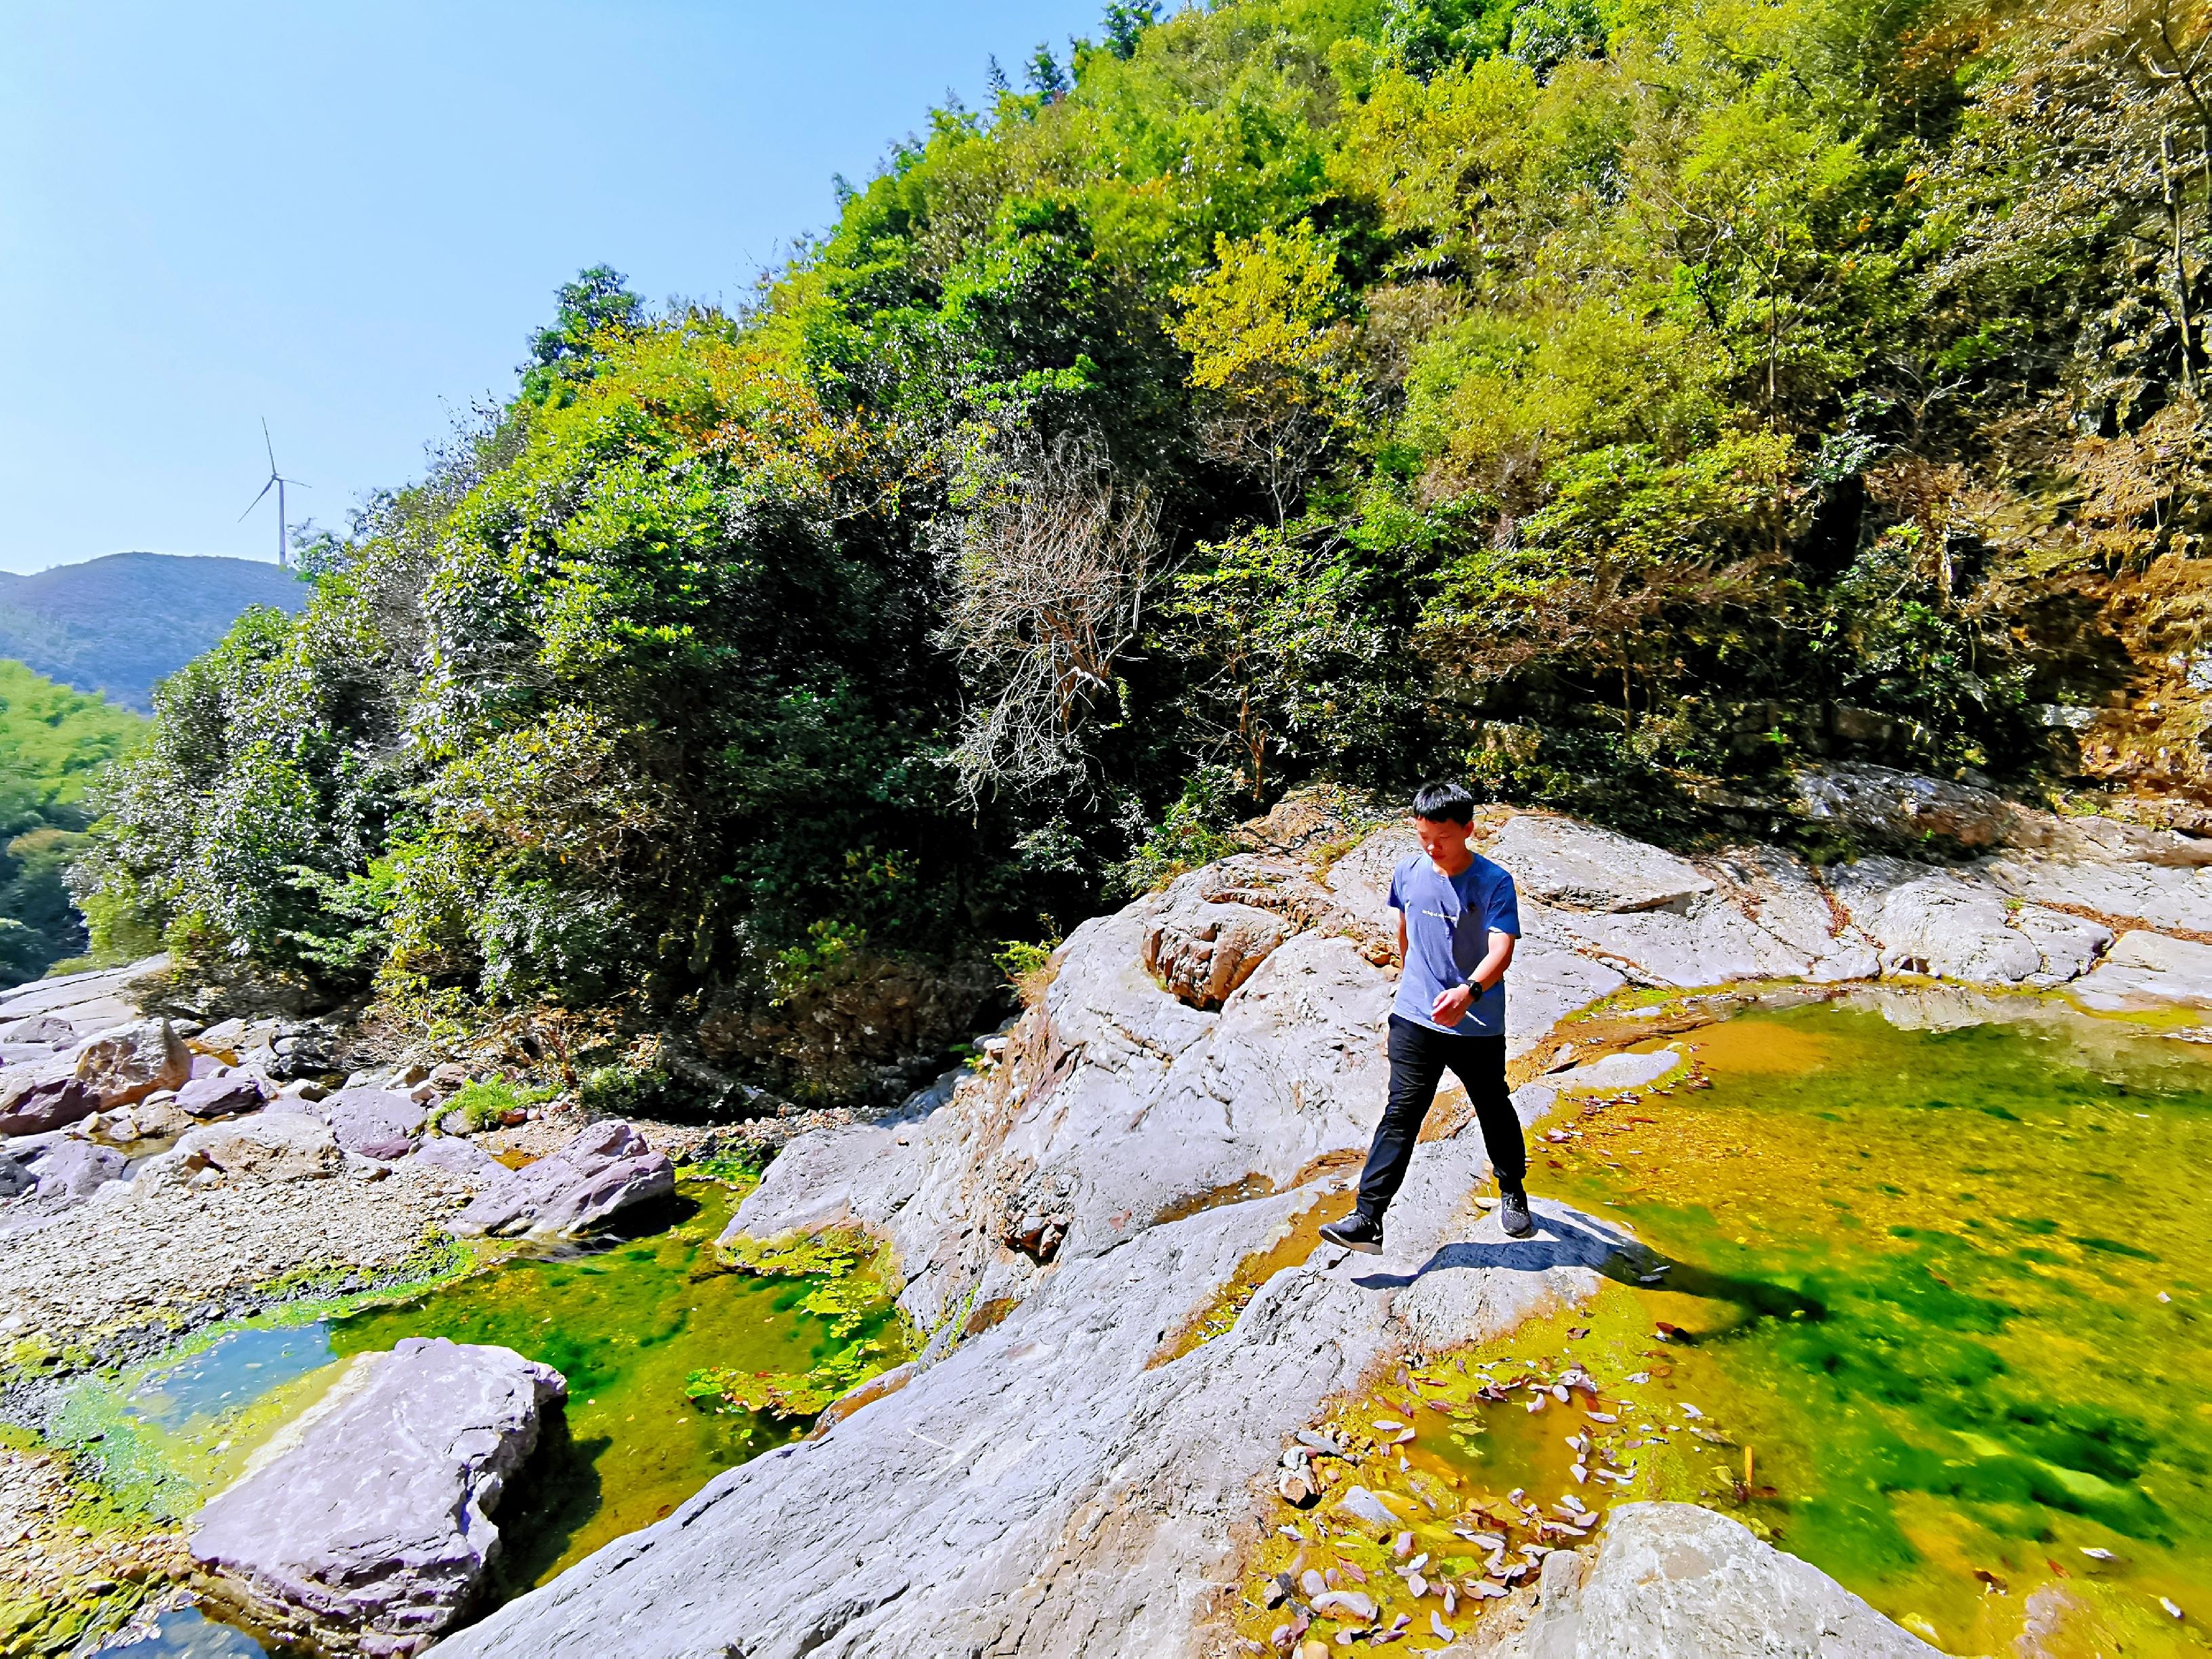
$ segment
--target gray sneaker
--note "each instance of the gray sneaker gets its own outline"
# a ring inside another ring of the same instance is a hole
[[[1528,1200],[1525,1192],[1514,1189],[1503,1190],[1498,1212],[1505,1233],[1515,1237],[1527,1237],[1534,1231]]]

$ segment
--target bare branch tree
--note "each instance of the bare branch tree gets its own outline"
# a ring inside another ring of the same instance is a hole
[[[1116,702],[1117,665],[1135,639],[1149,581],[1158,572],[1162,550],[1158,507],[1147,488],[1118,477],[1101,447],[1091,438],[1071,437],[1014,461],[995,497],[969,518],[953,556],[955,601],[940,640],[957,653],[976,699],[954,760],[970,799],[997,785],[1030,787],[1080,768],[1083,725],[1094,708]]]

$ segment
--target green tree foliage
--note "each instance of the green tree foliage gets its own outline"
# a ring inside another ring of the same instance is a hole
[[[643,302],[626,287],[626,277],[605,264],[586,269],[558,290],[556,321],[534,331],[530,339],[530,359],[520,368],[524,400],[538,404],[568,400],[579,383],[590,378],[614,341],[638,328],[645,318]]]
[[[129,753],[145,734],[146,722],[129,711],[47,680],[20,663],[0,659],[0,837],[4,837],[4,856],[0,856],[0,982],[11,984],[41,975],[57,961],[82,952],[87,936],[64,883],[66,869],[86,845],[87,788],[101,769]]]
[[[1779,768],[1832,752],[2032,781],[2063,757],[2033,726],[2039,704],[2084,732],[2079,769],[2210,798],[2212,441],[2199,406],[2212,258],[2212,23],[2201,0],[1994,9],[1933,0],[1227,0],[1209,9],[1108,8],[1101,45],[1040,50],[985,112],[937,111],[741,316],[650,313],[605,266],[563,288],[511,404],[486,413],[430,473],[316,546],[317,599],[296,623],[258,614],[163,690],[154,738],[118,775],[82,890],[100,929],[158,928],[189,954],[410,999],[613,1005],[742,1054],[796,1054],[799,1011],[850,1070],[896,983],[1060,930],[1119,878],[1141,884],[1218,845],[1230,817],[1315,778],[1382,791],[1455,767],[1522,794],[1663,821],[1780,787]]]

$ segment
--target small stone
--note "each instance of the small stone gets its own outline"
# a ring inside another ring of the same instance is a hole
[[[1363,1486],[1356,1486],[1348,1488],[1338,1499],[1336,1508],[1366,1525],[1378,1528],[1395,1528],[1399,1524],[1399,1518],[1380,1498]]]
[[[1310,1599],[1316,1615],[1342,1619],[1348,1617],[1363,1624],[1372,1623],[1376,1614],[1376,1603],[1364,1592],[1331,1589]]]

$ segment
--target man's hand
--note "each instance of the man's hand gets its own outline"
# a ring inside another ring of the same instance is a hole
[[[1468,986],[1460,985],[1447,989],[1437,997],[1432,1006],[1432,1018],[1438,1024],[1448,1027],[1455,1026],[1465,1016],[1474,999],[1474,993]]]

